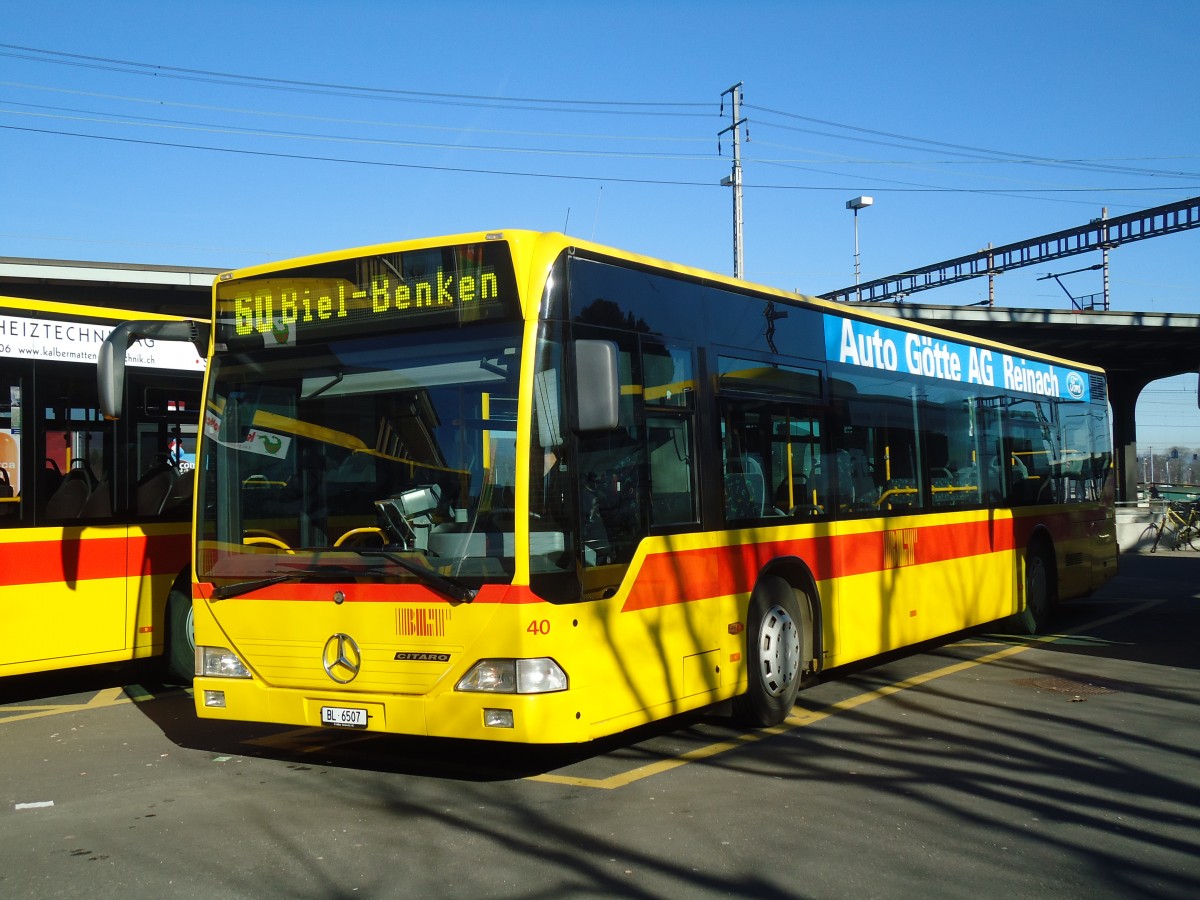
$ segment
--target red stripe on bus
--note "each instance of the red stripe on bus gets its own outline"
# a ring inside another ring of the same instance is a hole
[[[185,533],[176,535],[90,538],[47,541],[0,543],[0,586],[12,586],[64,582],[69,583],[102,579],[171,574],[178,573],[187,563],[191,537]]]
[[[684,603],[704,598],[750,592],[763,567],[776,558],[792,556],[804,561],[816,581],[870,573],[909,566],[955,560],[978,555],[1011,550],[1014,546],[1012,521],[995,519],[961,523],[894,528],[855,534],[821,536],[785,541],[763,542],[648,555],[637,575],[622,610],[626,612]]]

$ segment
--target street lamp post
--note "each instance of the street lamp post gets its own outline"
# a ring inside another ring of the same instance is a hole
[[[855,283],[857,288],[860,281],[860,262],[859,243],[857,219],[859,210],[873,204],[873,198],[868,196],[860,196],[846,201],[846,208],[853,210],[854,216],[854,261]],[[856,300],[861,301],[861,292],[858,292]]]

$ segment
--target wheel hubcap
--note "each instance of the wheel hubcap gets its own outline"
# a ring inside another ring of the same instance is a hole
[[[184,628],[187,644],[194,653],[195,648],[194,627],[194,614],[193,609],[190,605],[186,614]]]
[[[763,620],[760,632],[760,646],[761,674],[764,688],[770,696],[779,696],[787,691],[799,672],[801,650],[798,630],[792,617],[780,606],[774,605],[768,611]]]

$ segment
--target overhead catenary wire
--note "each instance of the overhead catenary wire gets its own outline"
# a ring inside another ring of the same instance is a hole
[[[651,114],[658,115],[670,107],[694,108],[697,112],[676,114],[703,115],[709,103],[680,101],[632,101],[605,99],[570,99],[515,97],[477,94],[463,94],[308,81],[188,68],[95,56],[0,43],[0,55],[36,61],[185,80],[216,80],[225,84],[237,84],[306,93],[352,93],[372,97],[421,102],[448,103],[454,105],[471,105],[482,103],[510,108],[509,104],[532,104],[553,107],[573,107],[601,112],[614,107],[645,108]]]
[[[347,125],[357,127],[365,126],[411,130],[566,139],[582,139],[608,141],[651,141],[669,143],[710,144],[709,139],[696,136],[676,135],[642,135],[595,132],[574,132],[486,128],[476,125],[465,127],[442,123],[430,124],[417,122],[407,119],[402,121],[378,119],[351,118],[287,111],[269,110],[175,101],[156,98],[114,94],[18,82],[0,81],[0,87],[8,87],[164,108],[191,109],[205,112]],[[35,104],[13,104],[31,106]]]
[[[541,112],[594,110],[623,111],[644,109],[657,116],[670,109],[693,110],[686,115],[702,116],[712,103],[683,100],[633,100],[582,98],[547,98],[425,91],[411,89],[312,81],[183,67],[0,43],[0,55],[48,63],[104,68],[127,73],[154,77],[221,78],[223,83],[247,86],[267,86],[299,92],[322,91],[341,91],[356,92],[367,97],[418,99],[453,105],[469,103],[508,104],[532,104],[549,106]],[[1110,160],[1060,159],[1033,154],[963,144],[834,121],[759,105],[746,104],[745,109],[838,129],[851,134],[821,132],[760,120],[759,124],[781,129],[812,133],[841,140],[854,140],[910,148],[914,146],[931,147],[962,157],[978,156],[979,161],[1004,162],[1023,164],[1093,167],[1136,175],[1198,178],[1200,173],[1112,166]],[[852,134],[865,134],[905,142],[898,144],[856,137]],[[901,164],[884,160],[874,164]]]
[[[711,181],[644,178],[602,175],[521,171],[474,167],[410,163],[384,160],[374,160],[292,153],[150,140],[49,129],[44,129],[0,124],[0,130],[82,138],[100,141],[261,157],[421,170],[595,182],[635,183],[671,186],[713,188]],[[1159,191],[1159,187],[1089,187],[1068,188],[1006,189],[977,189],[928,187],[884,188],[893,192],[922,193],[965,193],[985,195],[1015,195]],[[857,189],[850,185],[806,185],[760,184],[747,185],[747,189],[822,192],[841,192]],[[1200,191],[1199,184],[1184,189]]]
[[[329,93],[372,100],[396,100],[448,107],[482,106],[541,115],[588,114],[698,117],[715,113],[715,104],[704,101],[521,96],[441,92],[298,79],[168,65],[11,44],[0,44],[0,56],[64,66],[98,69],[154,79],[195,81],[306,94]],[[832,140],[884,144],[955,157],[925,160],[923,164],[944,163],[1054,167],[1130,178],[1189,179],[1200,183],[1200,173],[1117,165],[1111,160],[1061,159],[910,135],[749,104],[745,108],[756,110],[758,127],[813,133]],[[665,152],[661,149],[614,151],[553,146],[509,147],[478,143],[397,140],[390,138],[297,132],[260,127],[187,122],[159,117],[76,109],[76,115],[104,120],[105,127],[165,127],[221,133],[250,139],[327,141],[421,150],[610,158],[636,161],[712,163],[709,155]],[[757,178],[744,181],[750,191],[824,191],[869,190],[881,193],[931,193],[1004,196],[1027,200],[1078,203],[1071,195],[1197,190],[1193,185],[1096,184],[1019,186],[1023,180],[1005,188],[921,183],[871,174],[814,169],[806,158],[746,155],[743,161],[750,166],[789,168],[828,178],[855,179],[853,184],[780,184]],[[518,171],[488,166],[458,166],[400,160],[354,159],[337,155],[290,153],[262,147],[211,146],[199,143],[148,140],[75,130],[2,127],[12,130],[178,149],[294,159],[350,165],[379,165],[508,176],[686,186],[709,186],[711,177],[661,178],[582,172]],[[376,121],[224,107],[223,115],[305,118],[356,126],[419,127],[468,133],[519,135],[550,141],[597,140],[647,143],[660,148],[667,142],[702,141],[701,135],[584,134],[560,129],[477,129],[448,124]],[[825,167],[916,166],[922,161],[860,160],[825,160]],[[99,95],[104,101],[215,108],[212,104],[183,104],[170,100]],[[23,84],[21,90],[65,90],[57,87]],[[17,101],[8,101],[7,115],[20,115]],[[835,130],[821,131],[798,126],[797,121]],[[5,81],[2,86],[17,88],[19,84]]]
[[[650,135],[487,128],[476,125],[465,127],[447,124],[430,124],[405,120],[365,119],[187,102],[59,87],[22,82],[0,81],[0,87],[5,87],[165,108],[187,109],[215,113],[386,128],[527,137],[633,142],[640,141],[711,145],[708,137],[662,134]],[[753,145],[758,148],[777,148],[785,151],[798,150],[821,159],[787,157],[777,158],[752,155],[745,157],[758,163],[782,166],[815,162],[843,166],[891,165],[900,166],[934,166],[1011,165],[1013,159],[972,154],[953,159],[881,159],[832,153],[811,148],[798,148],[757,138]],[[1037,158],[1038,162],[1105,164],[1124,162],[1178,160],[1200,160],[1200,155],[1162,157]],[[1200,178],[1196,173],[1130,169],[1135,172]],[[36,107],[52,109],[73,109],[1,100],[12,106]],[[171,121],[148,116],[129,116],[150,121]],[[810,131],[809,133],[837,138],[835,133]],[[800,131],[809,131],[775,124],[771,127]]]

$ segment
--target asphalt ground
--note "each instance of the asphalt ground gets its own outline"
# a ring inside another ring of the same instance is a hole
[[[1200,554],[1123,555],[1120,575],[1090,599],[1064,604],[1053,633],[1030,641],[983,629],[835,673],[803,692],[791,720],[776,729],[743,733],[718,714],[690,715],[581,747],[531,748],[375,736],[364,733],[197,721],[187,692],[157,685],[148,666],[124,666],[10,679],[0,685],[0,897],[595,897],[1187,897],[1200,896],[1199,682]]]

